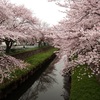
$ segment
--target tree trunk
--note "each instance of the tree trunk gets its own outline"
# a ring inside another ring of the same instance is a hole
[[[42,41],[39,41],[38,43],[38,47],[42,47]]]
[[[9,53],[11,49],[13,42],[12,40],[8,41],[10,40],[5,40],[6,48],[6,53]]]

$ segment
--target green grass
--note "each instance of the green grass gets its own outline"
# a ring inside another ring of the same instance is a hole
[[[18,54],[21,53],[34,50],[40,49],[37,47],[34,48],[25,48],[15,49],[11,49],[11,50],[9,54],[10,55]]]
[[[47,51],[42,53],[43,54],[40,53],[32,56],[26,59],[25,61],[31,64],[33,68],[34,67],[35,67],[40,64],[45,60],[50,57],[53,53],[53,52],[57,50],[58,49],[53,48]]]
[[[37,47],[29,48],[25,48],[15,49],[11,49],[11,52],[10,50],[9,55],[12,55],[22,53],[29,51],[36,50],[43,48],[51,47],[49,46],[43,46],[41,47]]]
[[[100,83],[97,81],[95,76],[94,75],[93,76],[91,71],[89,68],[88,70],[86,66],[82,66],[77,68],[73,71],[72,78],[71,89],[70,100],[100,100]]]
[[[3,89],[4,88],[12,82],[17,80],[22,76],[26,74],[34,68],[35,68],[44,61],[52,55],[54,51],[58,50],[54,48],[52,48],[44,52],[42,52],[38,54],[36,54],[26,59],[25,61],[29,63],[31,65],[26,67],[28,68],[22,70],[18,69],[16,69],[14,73],[13,71],[10,75],[10,79],[5,79],[3,84],[0,84],[0,89]]]

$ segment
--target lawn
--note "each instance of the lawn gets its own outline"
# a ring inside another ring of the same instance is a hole
[[[72,76],[71,89],[70,100],[100,100],[100,84],[97,80],[95,76],[92,74],[91,70],[84,66],[80,66],[82,67],[79,67],[73,70],[75,71],[71,72],[73,73]]]
[[[29,51],[36,50],[40,48],[38,47],[35,47],[31,48],[24,48],[12,49],[11,50],[9,54],[10,55],[18,54],[21,53]]]
[[[52,55],[54,51],[58,50],[54,48],[53,48],[51,49],[50,49],[45,52],[39,53],[30,57],[25,60],[27,62],[31,64],[32,68],[35,67],[40,64]]]

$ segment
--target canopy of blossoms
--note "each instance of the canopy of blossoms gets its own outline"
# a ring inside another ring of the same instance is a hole
[[[53,40],[52,45],[54,45],[56,47],[60,48],[59,57],[66,55],[65,60],[66,71],[68,71],[79,65],[87,64],[93,71],[95,73],[99,74],[100,72],[100,0],[64,0],[64,3],[62,4],[61,5],[58,1],[58,6],[59,5],[66,8],[66,18],[62,21],[57,26],[53,27],[49,30],[52,30],[47,32],[49,33],[44,36],[48,38],[48,40]],[[56,1],[58,0],[50,0],[52,1]]]

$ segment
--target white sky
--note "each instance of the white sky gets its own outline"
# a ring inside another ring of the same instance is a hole
[[[63,17],[66,15],[60,12],[61,11],[63,10],[64,10],[64,9],[58,6],[53,2],[49,2],[46,0],[8,0],[11,2],[18,5],[25,5],[25,7],[26,7],[32,11],[33,13],[33,15],[34,13],[36,17],[45,22],[46,22],[51,25],[54,24],[54,25],[58,23],[58,20],[59,22],[62,18],[63,20]],[[58,10],[59,10],[60,10],[59,12]]]

